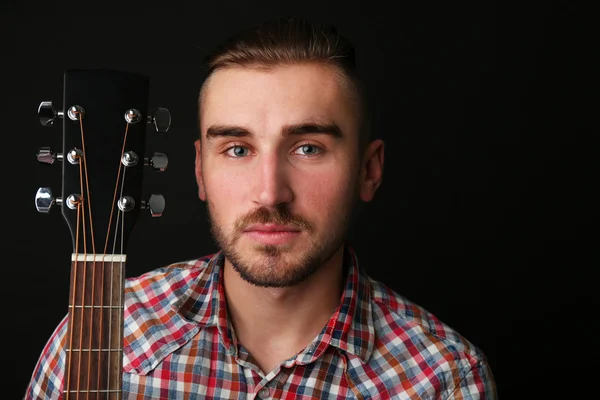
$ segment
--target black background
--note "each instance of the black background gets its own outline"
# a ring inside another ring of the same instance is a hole
[[[597,392],[596,297],[593,269],[597,268],[597,148],[591,140],[599,132],[591,117],[597,115],[597,93],[592,92],[592,76],[598,65],[592,62],[598,51],[589,12],[573,1],[537,2],[352,2],[235,2],[105,3],[3,1],[0,6],[2,149],[3,296],[4,373],[0,398],[21,398],[43,345],[66,312],[71,247],[70,234],[58,209],[45,216],[36,212],[32,198],[39,185],[61,190],[60,167],[37,164],[34,156],[40,146],[61,147],[61,129],[41,127],[35,112],[41,100],[62,101],[62,72],[68,68],[113,68],[143,73],[151,77],[150,107],[167,106],[174,117],[170,131],[162,137],[149,130],[147,152],[164,151],[169,157],[169,170],[145,176],[145,191],[163,193],[168,205],[162,218],[141,217],[133,232],[128,250],[129,277],[169,263],[201,256],[215,250],[193,176],[193,141],[197,136],[196,95],[204,77],[199,61],[220,41],[237,30],[278,15],[292,14],[335,23],[356,44],[359,66],[369,88],[376,134],[386,142],[386,166],[383,183],[374,201],[367,205],[352,236],[357,253],[370,274],[434,313],[472,341],[488,355],[502,399],[585,398]]]

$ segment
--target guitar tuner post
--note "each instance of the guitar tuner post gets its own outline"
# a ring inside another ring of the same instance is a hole
[[[135,201],[132,197],[128,196],[124,196],[118,200],[118,208],[123,212],[127,212],[133,210],[135,206]]]
[[[131,167],[137,165],[139,158],[136,153],[132,151],[129,151],[124,153],[121,160],[122,164],[126,167]]]
[[[76,210],[78,205],[82,202],[81,196],[77,194],[72,194],[67,197],[66,205],[71,209]]]
[[[74,165],[78,164],[80,163],[83,156],[83,151],[79,149],[75,148],[73,149],[67,153],[67,158],[70,163]]]
[[[83,118],[85,114],[85,110],[81,106],[77,105],[72,105],[74,106],[69,107],[68,114],[69,118],[74,121],[78,121],[82,118]]]
[[[142,118],[141,112],[134,108],[130,108],[132,109],[127,110],[124,116],[127,123],[131,124],[135,124],[139,122]]]

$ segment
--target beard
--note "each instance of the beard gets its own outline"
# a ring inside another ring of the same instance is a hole
[[[210,223],[210,232],[226,258],[232,265],[235,271],[247,282],[258,287],[273,288],[279,288],[296,286],[318,271],[322,265],[329,261],[343,244],[351,221],[351,214],[355,201],[347,207],[341,207],[341,216],[333,219],[334,222],[324,237],[317,237],[314,225],[302,216],[292,214],[286,206],[282,205],[274,208],[260,207],[235,221],[232,233],[227,235],[214,217],[211,202],[207,200],[207,210]],[[294,255],[292,251],[293,245],[282,245],[254,244],[250,252],[242,252],[239,245],[239,240],[245,227],[253,223],[291,225],[298,227],[302,232],[307,234],[310,240],[309,247]]]

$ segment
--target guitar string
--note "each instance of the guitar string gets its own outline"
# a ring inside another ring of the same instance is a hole
[[[90,302],[89,315],[89,323],[87,355],[88,367],[87,365],[86,388],[86,400],[89,396],[91,385],[91,377],[90,373],[91,369],[92,349],[92,335],[94,323],[95,301],[96,263],[96,256],[94,234],[91,205],[91,197],[89,183],[87,163],[87,156],[85,148],[85,138],[83,126],[83,114],[79,118],[82,146],[83,160],[85,175],[85,191],[87,198],[87,207],[89,218],[90,235],[92,251],[92,270]],[[82,316],[85,315],[84,309],[85,301],[85,289],[87,286],[87,281],[84,279],[84,292],[82,299]],[[83,348],[80,346],[80,360],[81,358]],[[87,255],[87,247],[83,250]],[[86,277],[86,273],[84,268],[84,278]],[[87,269],[87,260],[84,264]],[[97,346],[101,347],[101,341]],[[100,351],[97,356],[100,358]],[[83,316],[82,321],[81,325],[83,325]],[[99,312],[102,313],[102,308]],[[81,170],[81,161],[80,168]],[[80,177],[81,180],[81,172]]]
[[[112,380],[111,373],[112,350],[111,352],[113,338],[112,337],[112,319],[113,321],[112,309],[110,307],[110,317],[108,321],[109,326],[108,333],[108,343],[109,355],[107,359],[106,370],[107,382],[108,390],[110,390],[110,384]],[[110,302],[110,306],[112,307],[113,289],[114,284],[113,280],[114,274],[114,258],[110,262],[111,267],[110,270],[110,280],[111,284],[109,290],[110,294],[109,296]],[[117,236],[119,224],[121,221],[119,217],[122,211],[119,209],[117,212],[115,227],[114,243],[116,243]],[[115,245],[113,243],[113,248],[112,253],[114,256],[115,252],[114,248]],[[107,390],[107,398],[109,393]]]
[[[119,179],[121,171],[122,165],[121,160],[124,154],[125,145],[127,140],[128,130],[129,125],[127,122],[124,137],[121,154],[119,160],[119,166],[116,180],[114,193],[113,196],[113,200],[109,220],[108,227],[109,227],[105,241],[104,254],[106,254],[108,248],[108,244],[110,233],[110,227],[112,222],[112,218],[116,201],[116,197],[118,189]]]
[[[124,306],[123,298],[124,290],[124,270],[123,261],[121,258],[119,269],[119,287],[120,289],[118,294],[119,298],[119,305],[117,322],[118,324],[118,336],[120,345],[119,349],[122,349],[123,338]],[[122,383],[122,350],[117,352],[116,371],[117,375],[116,380],[117,385],[117,390],[121,391]],[[120,254],[124,254],[124,225],[125,213],[121,212],[121,243]],[[125,175],[125,170],[123,176],[122,188],[124,187]],[[121,198],[123,194],[121,191]]]
[[[105,255],[107,254],[108,246],[112,223],[112,219],[113,217],[119,183],[119,178],[121,173],[122,165],[121,161],[124,154],[125,146],[127,141],[128,129],[129,125],[127,122],[126,125],[121,153],[119,160],[119,164],[111,208],[111,210],[107,227],[107,231],[103,253]],[[111,260],[110,277],[111,277],[110,282],[109,307],[112,307],[113,263]],[[98,371],[97,382],[97,387],[100,388],[100,380],[102,368],[101,364],[99,356],[97,371]],[[110,322],[112,319],[112,308],[109,308],[109,333],[108,348],[111,348],[110,330],[111,328]],[[103,322],[102,318],[103,314],[102,312],[99,324],[101,328],[100,331],[99,343],[102,343]],[[105,263],[102,263],[103,277],[104,278],[105,273]],[[115,228],[115,237],[117,233],[118,220],[117,218]],[[108,365],[110,365],[111,352],[109,349]],[[108,380],[108,386],[110,386],[110,373],[107,378]],[[104,294],[103,279],[102,280],[102,294]],[[104,295],[100,296],[103,300]]]
[[[119,284],[120,290],[118,294],[119,298],[119,304],[123,308],[119,308],[118,319],[117,319],[120,344],[123,340],[124,318],[124,304],[123,300],[124,288],[124,271],[123,262],[121,259],[119,270]],[[124,224],[125,214],[123,211],[121,214],[121,248],[120,253],[123,254],[124,248]],[[122,369],[121,365],[122,359],[122,351],[117,353],[118,356],[117,361],[117,366],[116,371],[121,371]],[[117,374],[116,381],[118,385],[122,385],[121,379],[122,377],[122,373]],[[124,185],[125,175],[125,171],[123,176],[123,180],[122,189]],[[120,391],[120,386],[116,388]]]
[[[77,207],[76,229],[75,242],[75,254],[78,254],[79,244],[79,228],[81,213],[81,202],[77,202]],[[67,358],[66,363],[67,367],[67,371],[66,400],[70,399],[69,398],[70,392],[70,377],[71,367],[72,351],[68,351],[67,354]],[[77,270],[78,262],[76,256],[74,263],[73,269],[72,284],[73,289],[71,294],[72,298],[70,304],[73,305],[75,304],[75,291],[77,276]],[[74,307],[71,307],[71,314],[69,323],[71,324],[71,329],[69,329],[69,343],[72,344],[73,340],[74,311]]]
[[[115,255],[116,251],[117,235],[119,223],[120,221],[121,231],[120,255],[123,253],[124,235],[124,212],[119,209],[117,216],[117,224],[115,228],[115,233],[114,237],[112,254]],[[122,270],[123,268],[122,261],[120,261],[119,267],[119,281],[122,285],[119,285],[120,290],[119,292],[120,306],[122,303],[121,295],[123,290],[122,283]],[[115,383],[120,384],[119,374],[121,370],[120,365],[120,358],[117,358],[115,372],[117,374]],[[126,171],[126,167],[123,171],[122,181],[120,193],[120,198],[122,198]],[[119,320],[118,318],[119,327],[118,332],[121,333],[121,315],[123,311],[120,307],[118,310]],[[109,385],[112,381],[111,376],[111,364],[109,359],[108,368]],[[113,282],[114,262],[114,256],[111,265],[111,282]],[[113,343],[110,336],[112,332],[112,326],[109,330],[109,343]],[[116,340],[123,341],[122,337],[118,336]],[[118,352],[117,357],[122,357],[122,353]],[[112,287],[115,285],[111,285],[111,299],[113,298],[112,293]],[[108,322],[112,325],[112,317]],[[120,390],[117,386],[116,390]]]
[[[112,290],[114,286],[114,259],[119,221],[119,215],[121,215],[121,241],[123,241],[124,217],[124,212],[119,209],[117,213],[117,219],[115,229],[112,252],[113,256],[111,263],[110,275],[111,277],[110,296],[111,306],[111,317],[109,320],[109,348],[112,349],[112,327],[111,325],[113,320],[112,315],[112,303],[113,295]],[[112,381],[111,376],[111,369],[112,351],[110,351],[109,361],[107,365],[108,375],[107,373],[109,390]],[[121,161],[125,152],[125,147],[127,139],[129,123],[127,123],[123,142],[120,160]],[[120,370],[120,364],[119,357],[123,357],[119,351],[117,357],[116,380],[117,385],[120,384],[119,374]],[[126,168],[123,168],[123,173],[120,190],[120,194],[119,198],[122,200],[125,181]],[[116,197],[116,191],[119,185],[118,176],[115,188],[115,199]],[[120,294],[123,289],[121,280],[120,279],[119,292]],[[119,162],[119,175],[122,168],[122,162]],[[118,312],[119,317],[123,311],[119,307]],[[121,295],[119,295],[119,305],[121,305]],[[123,339],[118,335],[117,340],[122,341]],[[121,243],[121,255],[123,252],[123,246]],[[122,262],[120,265],[120,269],[122,269]],[[119,387],[115,388],[120,391]],[[120,334],[120,329],[117,330]]]
[[[83,124],[82,120],[83,116],[79,117],[80,125],[81,137],[82,143],[83,161],[85,165],[84,166],[86,183],[87,205],[90,222],[91,241],[92,253],[95,254],[95,246],[93,225],[91,209],[91,204],[90,193],[87,164],[86,159],[87,159],[86,154],[85,145]],[[95,263],[95,257],[94,260]]]
[[[85,307],[84,307],[87,278],[87,242],[86,237],[87,233],[85,221],[85,208],[87,205],[90,222],[90,226],[92,250],[92,254],[95,255],[95,245],[91,207],[88,172],[87,168],[85,144],[85,139],[82,120],[83,115],[79,116],[82,145],[82,149],[83,155],[80,159],[80,175],[80,187],[82,195],[77,204],[77,233],[76,231],[75,261],[73,278],[75,283],[74,288],[76,287],[77,278],[79,246],[79,222],[82,221],[83,241],[83,292],[81,298],[82,302],[81,309],[81,320],[79,334],[79,349],[77,381],[77,388],[76,393],[79,394],[80,390],[81,377],[79,376],[81,372],[81,357],[83,334],[82,328],[84,324],[85,316]],[[88,398],[90,391],[91,348],[92,338],[90,333],[89,342],[87,385],[88,389],[85,393]],[[94,285],[92,285],[92,305],[90,319],[90,332],[92,331],[94,317],[93,319]],[[67,384],[68,388],[66,398],[68,399],[70,392],[70,374],[71,370],[70,367],[68,371]],[[96,271],[95,265],[96,263],[95,256],[93,256],[92,266],[93,272],[92,283],[95,282],[94,276]],[[74,316],[71,322],[72,326],[70,332],[71,337],[70,341],[72,350],[73,346],[72,339],[73,334]],[[84,172],[82,167],[85,171],[86,186],[84,190],[83,181]],[[73,289],[73,306],[75,302],[76,293]],[[72,359],[72,351],[69,351],[69,364]],[[84,202],[84,192],[87,194],[87,202]],[[82,203],[84,208],[83,215],[80,214]],[[121,238],[121,247],[123,247],[123,236]],[[73,307],[71,315],[74,315],[75,308]],[[112,268],[111,270],[111,284],[112,282]],[[109,367],[110,365],[110,351],[109,353]],[[103,298],[103,292],[101,292],[101,298]],[[118,168],[120,172],[121,163]],[[75,114],[80,114],[76,110]],[[117,236],[115,231],[115,241]],[[112,218],[112,209],[111,211],[111,220]],[[113,247],[113,256],[114,254],[114,245]],[[122,228],[122,236],[123,234],[123,225]],[[111,303],[112,301],[112,293],[111,294]],[[117,178],[117,186],[118,184],[118,176]],[[125,139],[123,145],[125,145]],[[104,266],[104,262],[101,264]],[[124,214],[122,218],[124,219]],[[107,239],[108,241],[108,232]],[[121,265],[122,268],[122,260]],[[110,342],[109,347],[110,350]],[[99,374],[98,379],[99,382]]]
[[[119,284],[120,290],[118,294],[119,296],[119,304],[120,306],[118,316],[119,316],[118,321],[119,327],[118,331],[120,347],[119,347],[121,351],[116,354],[118,354],[117,365],[116,371],[118,372],[116,381],[118,385],[117,390],[122,391],[122,367],[123,353],[122,349],[124,337],[124,278],[125,280],[123,261],[121,263],[119,270]],[[124,248],[124,213],[122,214],[121,235],[121,251],[123,254]]]
[[[86,290],[87,272],[87,236],[85,213],[85,207],[87,206],[83,196],[84,191],[83,182],[83,162],[80,158],[79,167],[80,187],[81,195],[79,200],[83,208],[82,218],[83,246],[83,252],[84,256],[82,268],[83,268],[81,303],[80,313],[79,334],[78,354],[77,381],[76,392],[79,398],[81,378],[80,374],[81,372],[82,346],[83,338],[83,327],[85,318],[84,309],[85,294]],[[76,263],[76,269],[78,269],[78,263]],[[85,158],[85,151],[82,157]],[[71,351],[73,348],[72,343],[71,345]],[[75,288],[78,286],[75,282]],[[78,258],[76,253],[76,259]]]

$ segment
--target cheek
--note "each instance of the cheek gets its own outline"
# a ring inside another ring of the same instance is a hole
[[[353,186],[355,182],[348,174],[342,173],[335,174],[330,172],[329,174],[316,174],[305,180],[303,187],[300,193],[300,197],[304,199],[305,207],[307,211],[307,216],[312,216],[311,222],[319,224],[319,221],[328,221],[339,218],[340,214],[347,212],[347,207],[353,194]]]
[[[236,213],[238,212],[237,208],[242,204],[243,192],[248,186],[248,177],[223,168],[213,168],[211,174],[204,175],[204,184],[208,202],[210,202],[214,218],[221,222],[227,224],[233,221],[226,220],[229,218],[235,218]]]

